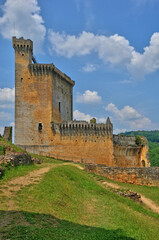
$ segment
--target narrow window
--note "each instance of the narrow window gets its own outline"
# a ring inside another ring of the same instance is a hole
[[[61,113],[61,102],[59,102],[59,113]]]
[[[145,162],[146,161],[142,160],[142,166],[145,167]]]
[[[39,123],[38,128],[39,132],[42,132],[42,127],[43,129],[42,123]]]

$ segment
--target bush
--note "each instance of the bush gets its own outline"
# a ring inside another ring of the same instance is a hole
[[[136,145],[139,145],[137,146],[142,145],[142,140],[140,136],[136,136],[136,140],[135,141]]]

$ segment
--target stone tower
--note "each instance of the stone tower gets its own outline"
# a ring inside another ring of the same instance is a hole
[[[17,39],[15,36],[12,40],[15,53],[15,144],[20,145],[29,145],[50,144],[52,138],[52,134],[51,123],[60,123],[63,121],[71,121],[73,116],[73,109],[72,105],[74,80],[73,82],[67,75],[63,73],[52,64],[37,64],[36,62],[32,63],[33,57],[33,43],[30,39],[26,40],[22,38]]]

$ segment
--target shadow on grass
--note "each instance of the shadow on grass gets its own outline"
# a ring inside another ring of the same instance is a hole
[[[108,230],[101,228],[92,227],[70,222],[65,220],[61,220],[56,218],[51,215],[42,214],[36,213],[25,212],[15,211],[0,211],[0,239],[3,240],[7,239],[14,240],[22,240],[20,239],[29,240],[49,240],[53,239],[64,240],[84,240],[82,239],[91,240],[136,240],[130,237],[124,236],[124,232],[120,229],[116,230]]]

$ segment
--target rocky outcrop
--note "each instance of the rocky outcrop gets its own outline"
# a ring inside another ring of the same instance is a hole
[[[41,162],[42,161],[38,158],[32,158],[29,154],[20,152],[21,153],[9,153],[5,155],[0,156],[0,177],[2,176],[5,170],[6,169],[10,167],[13,167],[21,165],[25,165],[34,164],[32,163],[40,164]]]
[[[32,164],[33,162],[32,158],[31,157],[31,156],[26,153],[10,153],[12,154],[7,154],[3,156],[0,156],[0,165],[4,166],[7,165],[13,166],[24,165]]]

